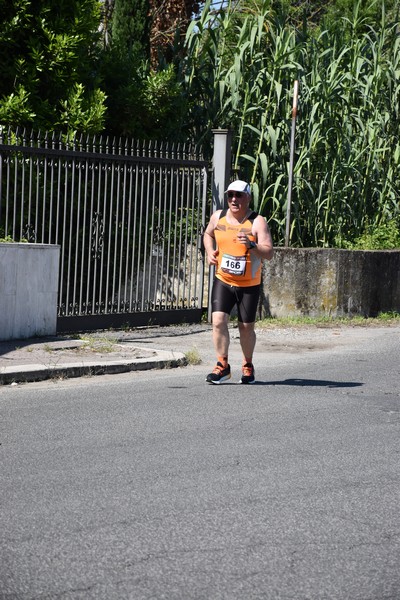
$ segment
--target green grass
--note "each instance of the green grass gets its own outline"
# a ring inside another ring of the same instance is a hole
[[[367,327],[365,326],[400,325],[400,313],[394,312],[388,312],[386,313],[380,313],[376,318],[359,316],[349,317],[307,317],[309,316],[299,317],[268,318],[257,321],[256,326],[259,328],[304,327],[308,326],[323,327],[350,326]]]

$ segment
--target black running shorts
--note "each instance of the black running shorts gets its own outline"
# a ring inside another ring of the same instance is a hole
[[[231,286],[223,282],[219,279],[215,278],[213,284],[211,301],[212,303],[212,312],[222,312],[230,314],[234,306],[237,305],[238,315],[239,322],[248,323],[255,322],[261,286],[259,285],[244,287]]]

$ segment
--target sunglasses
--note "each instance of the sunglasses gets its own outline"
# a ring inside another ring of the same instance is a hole
[[[234,198],[232,197],[241,198],[243,195],[244,197],[244,193],[243,192],[235,191],[229,191],[227,195],[228,195],[228,198]]]

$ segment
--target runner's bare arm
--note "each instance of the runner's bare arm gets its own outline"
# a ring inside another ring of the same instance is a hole
[[[216,265],[218,261],[217,262],[218,251],[215,247],[215,238],[214,231],[218,221],[219,217],[221,211],[216,211],[211,217],[209,222],[205,230],[203,238],[204,247],[207,255],[207,260],[210,265]]]
[[[250,251],[254,253],[262,259],[271,260],[273,256],[273,244],[271,235],[270,230],[268,224],[266,220],[262,215],[258,215],[254,221],[253,226],[253,233],[255,237],[256,243],[256,247]]]

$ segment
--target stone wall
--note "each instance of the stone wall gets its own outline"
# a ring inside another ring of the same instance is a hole
[[[260,304],[260,316],[284,317],[289,316],[359,316],[372,317],[381,312],[400,312],[400,250],[374,251],[362,251],[331,249],[308,249],[276,248],[273,261],[264,261],[263,270],[263,286]]]

